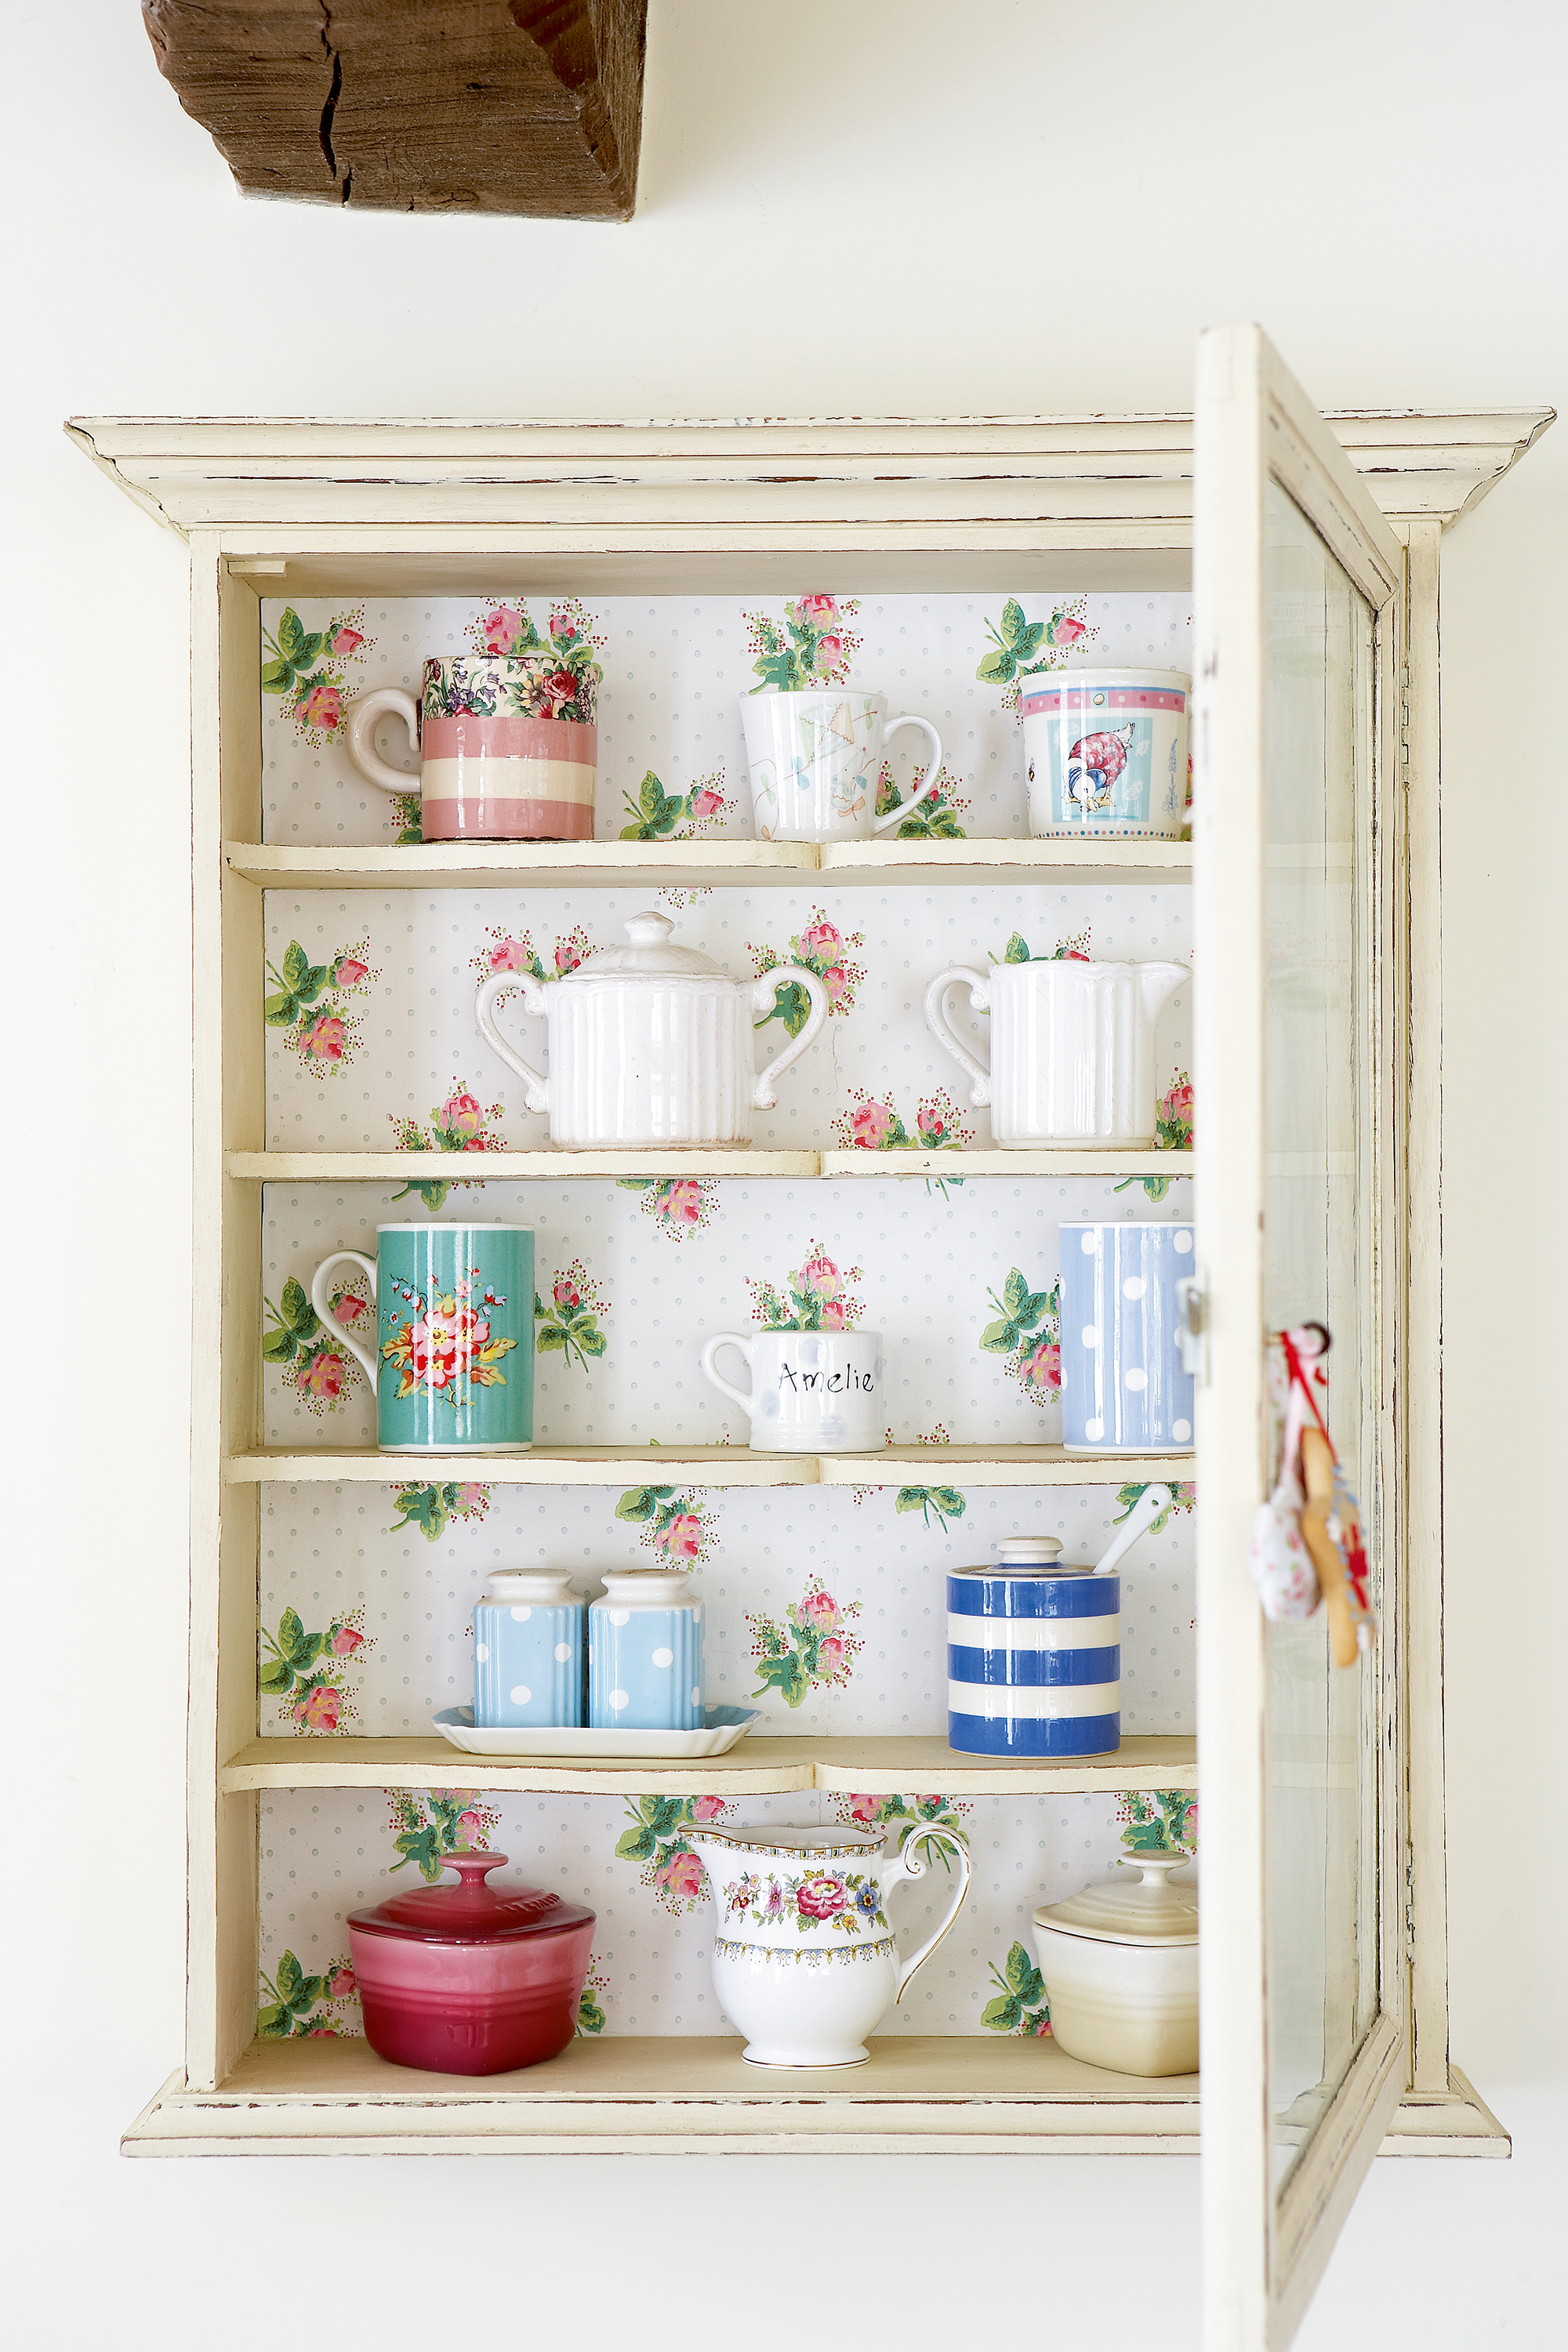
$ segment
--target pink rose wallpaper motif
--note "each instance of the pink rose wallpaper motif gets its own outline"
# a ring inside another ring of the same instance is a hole
[[[900,1854],[911,1833],[926,1824],[948,1831],[967,1847],[967,1834],[963,1819],[974,1810],[971,1802],[935,1793],[911,1796],[899,1794],[885,1796],[838,1794],[832,1799],[838,1821],[846,1826],[892,1829],[896,1833],[889,1849]],[[941,1861],[945,1870],[952,1871],[951,1853],[939,1841],[930,1840],[921,1849],[929,1864]]]
[[[706,1893],[706,1875],[700,1861],[684,1834],[690,1826],[721,1819],[731,1809],[727,1801],[717,1797],[675,1798],[648,1794],[627,1800],[626,1812],[634,1826],[622,1833],[614,1850],[617,1857],[641,1864],[640,1884],[651,1889],[662,1908],[676,1917],[695,1908]]]
[[[862,1089],[851,1088],[851,1108],[837,1115],[832,1134],[837,1148],[873,1150],[958,1151],[974,1141],[974,1134],[943,1087],[917,1104],[914,1134],[910,1133],[898,1109],[891,1090],[877,1099]],[[925,1176],[927,1195],[934,1192],[950,1200],[950,1188],[961,1189],[965,1180],[961,1176]]]
[[[991,954],[989,961],[994,963],[999,961],[1009,964],[1025,963],[1034,961],[1089,961],[1090,927],[1086,925],[1079,932],[1058,940],[1056,946],[1048,954],[1035,956],[1019,932],[1010,934],[1001,960]]]
[[[812,1689],[824,1685],[847,1687],[864,1640],[849,1629],[861,1612],[861,1602],[838,1603],[814,1574],[799,1601],[787,1602],[782,1622],[763,1613],[746,1613],[758,1679],[754,1696],[775,1689],[790,1707],[798,1708]]]
[[[1016,709],[1020,681],[1026,677],[1063,667],[1067,652],[1099,635],[1098,627],[1086,622],[1087,598],[1079,596],[1056,607],[1047,620],[1029,622],[1017,600],[1010,598],[1005,604],[999,626],[986,618],[984,627],[992,645],[978,665],[974,675],[981,682],[1004,686],[1003,709]]]
[[[989,1972],[999,1991],[983,2009],[981,2023],[991,2031],[1037,2039],[1050,2034],[1049,2012],[1042,1974],[1021,1942],[1016,1941],[1010,1947],[1001,1971],[992,1963]]]
[[[864,1302],[851,1294],[847,1286],[864,1277],[862,1267],[849,1266],[841,1270],[819,1241],[810,1240],[802,1266],[785,1275],[782,1291],[770,1281],[744,1277],[752,1296],[752,1319],[767,1331],[853,1330],[865,1313]]]
[[[716,1535],[707,1515],[710,1507],[700,1490],[681,1493],[668,1486],[647,1486],[624,1491],[616,1506],[616,1517],[640,1526],[640,1542],[656,1553],[660,1565],[679,1569],[700,1564],[708,1558]]]
[[[1123,1846],[1130,1853],[1195,1853],[1197,1847],[1198,1800],[1192,1792],[1179,1790],[1124,1792],[1118,1804],[1117,1820],[1123,1825],[1120,1836]]]
[[[582,1259],[574,1259],[570,1265],[554,1273],[549,1300],[535,1293],[536,1352],[542,1356],[559,1351],[569,1368],[574,1360],[585,1371],[589,1359],[600,1359],[606,1353],[607,1339],[598,1321],[609,1311],[610,1300],[586,1271]]]
[[[860,608],[858,598],[837,600],[824,593],[805,594],[786,604],[782,624],[763,612],[742,611],[753,670],[760,682],[751,692],[803,690],[816,686],[846,684],[854,655],[859,650],[863,639],[848,625]]]
[[[368,936],[340,950],[330,963],[313,965],[300,942],[290,940],[280,971],[268,961],[265,972],[275,987],[263,1000],[266,1025],[286,1032],[283,1041],[310,1075],[320,1078],[348,1066],[363,1040],[362,1023],[345,1008],[350,999],[366,994],[381,975],[369,965]]]
[[[263,626],[262,640],[267,656],[259,678],[263,693],[286,698],[289,713],[303,740],[318,751],[342,730],[348,669],[363,662],[375,641],[363,634],[364,607],[362,604],[331,620],[322,631],[307,631],[292,607],[283,609],[275,635]]]
[[[622,829],[618,838],[626,841],[689,840],[715,828],[734,811],[735,803],[723,791],[725,772],[722,768],[699,778],[684,794],[669,794],[651,769],[645,773],[635,800],[629,790],[622,796],[630,820]]]
[[[295,1609],[284,1610],[275,1636],[261,1628],[258,1694],[277,1700],[282,1720],[304,1735],[343,1732],[356,1718],[353,1678],[376,1643],[363,1632],[363,1607],[332,1621],[323,1633],[308,1632]]]
[[[942,765],[931,793],[910,809],[892,833],[896,839],[963,839],[967,837],[958,819],[971,808],[971,801],[961,793],[956,781]],[[904,805],[903,795],[895,780],[890,764],[884,761],[880,770],[874,813],[879,818]]]
[[[1194,1093],[1186,1071],[1178,1071],[1156,1107],[1156,1150],[1189,1152],[1193,1148],[1194,1126]],[[1113,1188],[1118,1192],[1140,1183],[1151,1201],[1163,1201],[1176,1178],[1174,1173],[1124,1178]]]
[[[1151,1535],[1161,1533],[1174,1514],[1189,1514],[1195,1508],[1195,1484],[1170,1482],[1172,1501],[1152,1521],[1147,1532]],[[1117,1498],[1121,1507],[1112,1522],[1114,1526],[1128,1517],[1146,1490],[1143,1484],[1128,1484],[1118,1488]]]
[[[718,1211],[720,1187],[717,1180],[684,1178],[616,1178],[617,1188],[639,1193],[642,1212],[652,1218],[657,1228],[678,1243],[689,1234],[705,1229]]]
[[[500,1102],[483,1107],[460,1077],[454,1076],[446,1100],[432,1108],[427,1129],[410,1116],[388,1114],[398,1150],[479,1153],[505,1149],[501,1137],[491,1129],[490,1123],[504,1116]],[[415,1193],[432,1213],[439,1209],[457,1182],[468,1189],[483,1189],[469,1180],[412,1180],[391,1196],[394,1202]]]
[[[529,929],[514,935],[500,927],[488,927],[485,943],[470,960],[470,968],[480,981],[500,973],[527,973],[539,982],[556,981],[579,969],[594,952],[584,928],[579,924],[569,933],[555,939],[548,965],[537,951]],[[511,991],[498,992],[497,1004],[509,1002]]]
[[[442,1856],[486,1848],[500,1820],[499,1812],[472,1790],[447,1789],[424,1791],[386,1790],[389,1810],[389,1826],[399,1860],[388,1866],[395,1872],[413,1863],[426,1882],[434,1885],[442,1877]]]
[[[1006,1357],[1005,1370],[1030,1402],[1044,1407],[1058,1397],[1061,1386],[1059,1343],[1059,1280],[1047,1289],[1034,1293],[1019,1268],[1010,1269],[1000,1298],[993,1289],[986,1294],[997,1318],[986,1325],[978,1342],[984,1351]]]
[[[589,1970],[580,1995],[575,2032],[578,2036],[596,2036],[603,2033],[607,2021],[602,1997],[610,1990],[610,1979],[601,1972],[595,1959],[591,1958]]]
[[[359,2006],[356,1980],[347,1956],[331,1961],[321,1974],[306,1974],[295,1954],[286,1948],[272,1977],[258,1969],[259,1988],[265,1998],[257,2013],[256,2032],[259,2039],[335,2038],[362,2031],[357,2021]]]
[[[844,935],[820,908],[813,908],[809,923],[789,940],[787,956],[767,945],[747,942],[758,979],[776,971],[781,975],[773,1010],[752,1024],[760,1030],[777,1018],[791,1037],[798,1035],[810,1016],[810,1001],[801,984],[788,980],[785,967],[795,962],[814,971],[824,982],[828,995],[830,1015],[846,1014],[852,1009],[858,989],[867,976],[866,967],[853,961],[847,950],[865,945],[865,935],[861,930]]]
[[[526,696],[531,715],[592,725],[595,721],[596,691],[604,675],[596,656],[607,641],[595,632],[595,619],[576,598],[555,600],[548,614],[548,635],[542,634],[530,614],[526,599],[487,604],[468,627],[473,652],[510,658],[549,656],[553,667],[540,662]]]
[[[919,1509],[928,1528],[934,1519],[945,1535],[950,1520],[964,1516],[967,1506],[964,1493],[951,1485],[908,1485],[897,1486],[894,1511],[900,1516]],[[930,1434],[918,1433],[913,1443],[925,1447],[940,1447],[951,1444],[951,1435],[943,1423],[938,1422]],[[857,1507],[884,1489],[876,1485],[852,1487],[852,1502]],[[889,1445],[894,1442],[890,1428],[886,1433]]]
[[[283,1285],[279,1306],[264,1297],[264,1308],[272,1321],[262,1337],[262,1360],[283,1369],[298,1397],[316,1417],[335,1411],[363,1377],[356,1362],[320,1320],[302,1285],[291,1276]],[[340,1322],[352,1330],[374,1334],[374,1316],[362,1276],[357,1273],[339,1282],[329,1293],[329,1305]]]
[[[397,1515],[393,1524],[393,1531],[416,1526],[429,1543],[437,1541],[451,1521],[479,1523],[489,1508],[492,1489],[487,1485],[469,1482],[423,1484],[409,1482],[394,1488],[394,1506]]]

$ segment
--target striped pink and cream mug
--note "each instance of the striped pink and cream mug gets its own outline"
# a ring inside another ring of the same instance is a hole
[[[549,841],[593,838],[596,755],[596,664],[569,666],[550,647],[542,652],[431,658],[425,663],[419,702],[403,688],[378,688],[356,699],[347,717],[349,755],[366,779],[391,793],[408,793],[415,779],[379,757],[374,740],[377,721],[389,713],[402,718],[421,754],[422,837],[426,841],[467,840]]]

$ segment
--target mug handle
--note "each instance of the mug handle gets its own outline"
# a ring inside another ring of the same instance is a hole
[[[945,1935],[965,1897],[971,1874],[969,1855],[965,1844],[950,1831],[931,1822],[911,1829],[890,1869],[885,1858],[881,1869],[884,1906],[892,1888],[905,1879],[918,1880],[926,1874],[930,1864],[913,1857],[910,1850],[920,1841],[934,1841],[951,1850],[958,1865],[958,1883],[951,1903],[934,1932],[908,1960],[898,1959],[899,1979],[894,2000],[900,2000],[913,1977]]]
[[[948,967],[934,978],[926,991],[923,1007],[927,1024],[937,1042],[955,1058],[972,1079],[970,1104],[979,1108],[991,1103],[991,1075],[988,1066],[979,1061],[967,1045],[959,1039],[947,1021],[945,1002],[948,991],[955,984],[963,984],[969,989],[973,1006],[979,1011],[991,1009],[991,993],[984,975],[964,967]]]
[[[420,777],[392,766],[379,756],[374,745],[375,723],[387,713],[395,713],[405,720],[412,746],[417,752],[420,745],[419,713],[415,698],[405,689],[389,688],[373,690],[356,698],[350,706],[348,717],[348,750],[352,761],[366,779],[389,793],[403,794],[420,789]]]
[[[547,1078],[521,1057],[502,1036],[494,1021],[493,1007],[499,994],[515,989],[522,994],[525,1012],[531,1015],[542,1017],[547,1007],[543,986],[530,974],[492,973],[480,984],[476,1000],[476,1022],[480,1034],[500,1059],[525,1080],[527,1110],[542,1113],[549,1109],[549,1084]]]
[[[925,775],[910,798],[872,823],[872,835],[880,834],[889,826],[907,815],[934,787],[942,763],[942,749],[940,737],[934,726],[925,719],[912,714],[906,714],[889,721],[883,731],[883,743],[900,728],[913,727],[924,731],[931,749],[931,759]]]
[[[700,1367],[707,1379],[726,1396],[742,1407],[750,1420],[755,1409],[755,1394],[742,1391],[731,1383],[717,1370],[714,1360],[719,1349],[725,1345],[732,1345],[742,1353],[750,1367],[753,1360],[753,1343],[742,1336],[730,1333],[720,1333],[710,1339],[702,1350]]]
[[[377,1389],[378,1376],[376,1361],[355,1337],[350,1334],[332,1313],[328,1294],[329,1277],[335,1267],[347,1261],[357,1265],[368,1278],[372,1306],[377,1302],[376,1265],[360,1253],[347,1248],[331,1254],[318,1265],[310,1287],[311,1303],[318,1318],[350,1351],[367,1375],[374,1398]]]
[[[773,1081],[815,1041],[828,1017],[830,1003],[826,985],[817,974],[801,965],[788,964],[774,967],[755,983],[752,995],[752,1011],[769,1013],[775,1004],[778,987],[788,978],[805,987],[813,1009],[800,1034],[787,1041],[784,1049],[756,1076],[752,1099],[754,1108],[772,1108],[777,1100]]]

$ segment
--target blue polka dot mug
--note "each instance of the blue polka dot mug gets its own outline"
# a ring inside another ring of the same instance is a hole
[[[1193,1228],[1176,1222],[1063,1223],[1060,1226],[1060,1347],[1064,1444],[1068,1450],[1131,1454],[1186,1451],[1194,1443],[1194,1380],[1181,1365],[1177,1285],[1194,1272]]]

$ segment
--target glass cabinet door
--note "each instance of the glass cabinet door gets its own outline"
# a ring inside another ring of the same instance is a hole
[[[1204,1822],[1201,1951],[1205,2352],[1275,2352],[1289,2342],[1407,2078],[1403,1955],[1394,1932],[1400,1841],[1398,1363],[1403,1173],[1397,763],[1392,757],[1404,554],[1332,437],[1257,329],[1215,330],[1200,341],[1195,422],[1194,917],[1197,1016],[1198,1269],[1204,1361],[1198,1396],[1199,1748]],[[1247,1535],[1277,1473],[1283,1363],[1271,1335],[1312,1324],[1331,1335],[1321,1408],[1360,1516],[1382,1633],[1347,1667],[1331,1663],[1325,1609],[1298,1622],[1266,1622],[1247,1566]]]

